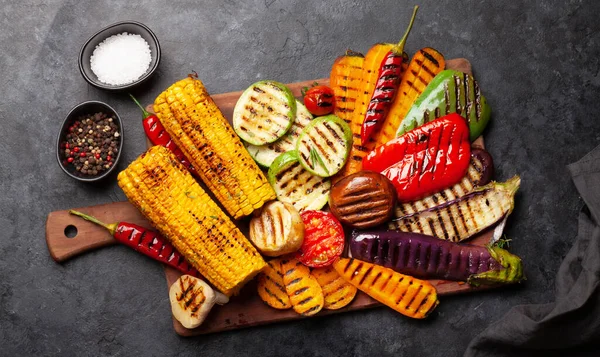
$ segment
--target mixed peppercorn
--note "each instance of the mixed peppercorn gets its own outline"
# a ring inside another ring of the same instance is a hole
[[[121,138],[120,137],[118,125],[113,118],[104,113],[100,112],[92,115],[81,116],[75,120],[71,126],[67,128],[66,139],[60,145],[63,155],[63,165],[66,167],[73,167],[77,173],[83,176],[95,176],[111,168],[118,153]]]

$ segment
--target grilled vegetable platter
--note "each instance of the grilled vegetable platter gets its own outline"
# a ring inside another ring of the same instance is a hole
[[[522,282],[524,275],[521,259],[508,251],[501,236],[505,221],[513,209],[521,178],[496,179],[492,157],[483,147],[482,136],[492,111],[469,67],[459,60],[446,61],[440,52],[427,46],[410,55],[403,51],[416,15],[417,7],[399,44],[377,43],[364,54],[349,50],[332,61],[330,76],[299,92],[299,85],[286,85],[274,79],[262,79],[235,95],[235,103],[219,107],[197,75],[189,75],[162,91],[147,110],[133,99],[143,112],[142,124],[151,146],[118,175],[118,185],[148,224],[142,225],[124,222],[127,217],[116,218],[117,223],[101,221],[88,210],[70,210],[70,214],[104,228],[117,241],[168,266],[169,297],[175,322],[186,335],[375,306],[382,304],[409,318],[424,319],[442,302],[441,295]]]

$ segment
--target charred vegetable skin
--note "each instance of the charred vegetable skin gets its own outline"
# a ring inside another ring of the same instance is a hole
[[[241,287],[265,267],[266,263],[258,252],[231,220],[210,197],[168,149],[161,146],[153,146],[118,174],[118,183],[129,200],[173,245],[210,283],[227,296],[237,293]]]
[[[519,282],[523,279],[523,270],[520,258],[497,246],[487,247],[455,243],[438,239],[434,237],[415,233],[392,231],[375,231],[371,232],[354,232],[350,245],[351,257],[387,267],[401,273],[424,279],[441,279],[467,281],[472,285],[485,284],[507,284]]]
[[[366,114],[362,124],[361,135],[361,141],[363,146],[367,145],[373,134],[379,130],[383,123],[387,115],[393,100],[396,94],[401,77],[403,58],[403,52],[404,46],[415,19],[418,8],[418,6],[415,6],[409,25],[403,37],[399,43],[391,48],[379,65],[377,80],[373,94],[367,108]]]
[[[159,145],[165,147],[175,154],[177,158],[195,177],[200,178],[196,170],[178,146],[174,143],[169,134],[165,129],[156,115],[150,113],[144,109],[134,96],[130,95],[131,98],[142,111],[143,115],[143,121],[142,121],[145,134],[153,145]]]
[[[390,228],[406,232],[420,233],[442,239],[457,242],[464,240],[490,227],[512,212],[514,205],[514,197],[520,185],[520,176],[515,176],[504,183],[492,182],[487,185],[480,187],[468,194],[456,199],[426,210],[407,215],[396,219],[390,224]]]
[[[400,202],[409,202],[447,188],[460,181],[466,174],[470,160],[470,143],[468,139],[469,132],[463,118],[456,114],[451,114],[429,123],[387,143],[371,152],[365,159],[363,163],[363,169],[379,172],[385,176],[394,184]]]
[[[481,93],[478,83],[471,75],[456,70],[444,70],[435,77],[419,97],[404,118],[398,128],[396,135],[399,136],[411,130],[437,118],[453,112],[459,113],[468,122],[470,134],[470,140],[473,141],[482,134],[490,119],[491,111],[486,99]]]
[[[329,206],[332,213],[343,223],[354,228],[368,228],[383,224],[391,218],[395,207],[396,207],[397,195],[395,188],[386,177],[376,172],[370,171],[361,171],[346,177],[339,181],[332,187],[329,200]]]
[[[190,275],[196,277],[200,276],[199,272],[191,266],[183,256],[163,237],[159,233],[131,223],[123,222],[109,224],[103,223],[94,217],[71,209],[68,213],[81,217],[86,220],[106,228],[117,241],[128,246],[136,251],[164,264],[168,265],[180,271],[184,274]]]
[[[208,93],[202,82],[194,78],[188,77],[173,84],[157,97],[154,103],[154,110],[167,131],[175,142],[198,171],[202,180],[231,216],[235,219],[248,215],[276,196],[263,173],[256,164],[229,123]]]
[[[471,160],[467,173],[460,182],[444,190],[440,191],[416,201],[412,201],[399,204],[396,206],[395,217],[399,218],[435,207],[459,198],[471,192],[477,187],[488,184],[492,179],[494,175],[494,167],[492,157],[487,151],[474,147],[471,151]]]
[[[354,259],[341,258],[334,263],[335,270],[350,283],[376,300],[384,304],[406,316],[418,319],[426,318],[439,303],[436,290],[429,282],[421,280],[396,272],[391,269]]]
[[[445,68],[445,60],[442,54],[433,48],[423,48],[416,53],[411,60],[406,72],[403,76],[398,89],[398,94],[392,104],[387,117],[381,129],[375,136],[374,141],[375,146],[382,145],[396,137],[396,132],[402,120],[413,104],[437,74]]]

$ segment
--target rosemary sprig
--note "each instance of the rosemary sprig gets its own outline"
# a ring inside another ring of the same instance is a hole
[[[316,168],[315,162],[318,162],[319,165],[322,166],[325,171],[327,175],[330,175],[329,171],[321,157],[314,147],[313,146],[310,150],[309,154],[311,162],[311,167]]]

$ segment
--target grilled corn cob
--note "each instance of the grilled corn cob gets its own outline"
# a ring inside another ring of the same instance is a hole
[[[220,291],[229,297],[235,293],[265,266],[265,262],[256,250],[227,216],[199,185],[185,168],[169,150],[161,146],[154,146],[118,175],[118,182],[128,198],[144,215],[175,247],[190,263]]]
[[[200,80],[188,77],[175,83],[156,98],[154,105],[154,110],[165,128],[172,138],[199,173],[201,178],[229,213],[235,219],[248,215],[268,201],[275,199],[276,195],[262,172],[251,157],[234,131],[208,93]]]

